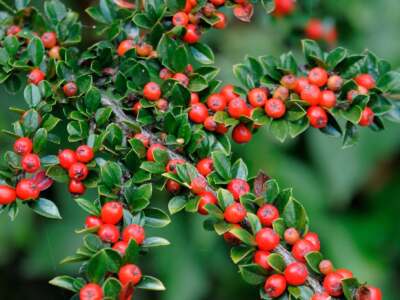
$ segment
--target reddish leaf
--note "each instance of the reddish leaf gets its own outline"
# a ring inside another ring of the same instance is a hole
[[[254,12],[254,9],[253,4],[249,3],[247,3],[240,5],[236,5],[233,10],[233,12],[236,18],[244,22],[250,22]]]
[[[51,187],[53,183],[53,180],[45,175],[45,171],[41,171],[37,173],[33,178],[34,181],[40,190],[41,191],[43,191]]]
[[[135,4],[128,1],[122,0],[114,0],[114,3],[120,7],[123,8],[129,9],[133,9],[135,8]]]
[[[265,172],[261,171],[260,170],[257,176],[254,181],[254,192],[257,197],[258,197],[262,196],[265,192],[265,188],[264,183],[270,178]]]

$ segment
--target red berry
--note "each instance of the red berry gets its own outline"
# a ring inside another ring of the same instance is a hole
[[[135,115],[137,115],[142,108],[142,105],[139,101],[135,103],[132,107],[132,113]]]
[[[115,225],[120,222],[123,216],[123,207],[121,203],[116,201],[111,201],[113,202],[108,202],[104,204],[101,210],[101,218],[103,222],[102,223]]]
[[[320,105],[326,108],[332,108],[336,106],[336,96],[334,92],[330,90],[323,90],[321,94]]]
[[[308,79],[310,83],[317,86],[317,87],[321,87],[325,85],[327,83],[328,79],[328,75],[327,71],[322,68],[318,67],[311,69],[308,74]]]
[[[284,238],[286,243],[290,245],[294,245],[300,238],[300,235],[296,228],[292,227],[287,229],[286,229],[284,233]]]
[[[191,105],[189,113],[189,119],[195,123],[204,123],[208,116],[208,111],[206,106],[202,103],[199,103]]]
[[[277,298],[279,297],[285,292],[287,284],[284,276],[280,274],[275,274],[268,277],[265,283],[264,289],[266,293],[266,294],[272,298]]]
[[[327,275],[330,273],[332,273],[334,271],[334,267],[331,261],[329,260],[322,260],[319,264],[319,269],[322,274]]]
[[[304,237],[304,239],[312,243],[314,247],[314,251],[320,251],[320,242],[318,234],[312,232],[308,232]]]
[[[150,139],[148,135],[142,133],[139,133],[135,134],[133,138],[141,141],[146,148],[148,147],[150,143]]]
[[[287,100],[289,96],[289,91],[286,87],[280,86],[274,91],[273,96],[273,98],[282,100],[283,101]]]
[[[176,73],[172,78],[176,80],[180,83],[185,86],[188,86],[189,84],[189,80],[188,76],[182,73]]]
[[[117,49],[117,53],[119,56],[123,56],[130,50],[134,48],[134,44],[133,40],[123,40],[119,45]]]
[[[369,74],[359,74],[355,79],[356,83],[361,86],[369,90],[370,89],[375,88],[376,84],[375,79]]]
[[[173,180],[169,180],[171,179],[167,180],[166,184],[166,188],[169,193],[175,194],[179,192],[181,188],[180,184]]]
[[[321,92],[318,86],[310,84],[309,84],[303,88],[300,95],[301,99],[307,102],[311,105],[317,105],[320,103],[321,97]]]
[[[144,97],[148,100],[152,101],[156,101],[160,99],[161,95],[161,91],[160,87],[157,83],[153,82],[148,82],[144,87],[143,91]]]
[[[146,155],[147,160],[150,161],[155,161],[154,155],[154,151],[157,149],[164,150],[166,149],[163,145],[159,144],[152,144],[148,149]]]
[[[75,151],[74,151],[70,149],[64,149],[66,150],[62,150],[59,154],[58,157],[60,165],[65,169],[69,169],[73,164],[77,162],[77,157]]]
[[[82,163],[78,162],[73,164],[72,164],[70,168],[69,169],[69,177],[78,181],[82,181],[86,179],[89,173],[89,171],[86,165]]]
[[[320,19],[310,19],[306,25],[305,29],[305,33],[306,37],[315,40],[319,40],[323,38],[324,34],[324,27]]]
[[[173,17],[172,21],[174,26],[185,26],[189,23],[189,19],[188,15],[184,12],[177,12]]]
[[[34,173],[38,170],[40,169],[41,165],[40,159],[38,155],[30,153],[23,156],[21,163],[23,170],[28,173]]]
[[[340,76],[336,75],[333,75],[329,77],[327,84],[328,89],[329,89],[334,92],[337,92],[342,88],[343,84],[343,80]]]
[[[81,289],[79,294],[80,300],[102,300],[103,298],[103,291],[101,287],[101,286],[98,285],[93,283],[90,283],[86,285]]]
[[[238,179],[234,179],[227,185],[227,189],[232,193],[234,200],[238,201],[240,198],[242,196],[250,192],[250,187],[246,180],[242,180],[244,179],[236,178]]]
[[[199,177],[194,178],[191,183],[190,188],[193,193],[198,195],[202,193],[206,190],[207,184],[207,183],[206,179],[202,176],[197,176]]]
[[[225,220],[229,223],[235,224],[243,222],[247,214],[246,208],[240,203],[236,202],[226,207],[224,214],[224,216]]]
[[[76,151],[76,156],[78,161],[84,163],[88,163],[93,160],[94,156],[94,153],[92,148],[87,145],[82,145],[78,147]]]
[[[236,97],[229,102],[228,107],[228,112],[231,117],[237,119],[247,114],[248,109],[245,101],[242,99],[238,97]]]
[[[306,265],[302,263],[298,262],[294,262],[289,264],[286,268],[284,272],[284,275],[286,280],[289,285],[293,285],[295,286],[302,285],[305,283],[308,276],[308,271]]]
[[[130,224],[123,230],[122,237],[123,241],[129,243],[130,240],[134,240],[138,245],[140,245],[144,242],[145,238],[145,231],[143,227],[139,225],[135,224]]]
[[[57,37],[55,32],[45,32],[41,37],[42,42],[45,48],[48,49],[55,47],[57,44]]]
[[[371,108],[366,106],[362,112],[361,117],[359,123],[360,126],[366,127],[372,125],[374,120],[375,114]]]
[[[350,270],[344,269],[337,269],[336,272],[337,274],[341,275],[343,279],[346,279],[353,278],[353,274]]]
[[[159,73],[159,75],[160,79],[165,80],[166,80],[172,77],[174,75],[169,71],[170,70],[166,68],[162,68]]]
[[[116,243],[115,243],[112,248],[113,249],[119,252],[121,256],[124,256],[128,247],[128,243],[124,241],[120,241]]]
[[[265,251],[259,250],[255,252],[254,257],[254,263],[257,264],[266,270],[272,269],[271,268],[270,264],[269,266],[268,258],[270,254],[268,251]]]
[[[119,240],[120,234],[119,230],[118,229],[115,225],[111,224],[102,224],[99,229],[98,232],[99,237],[105,242],[110,243],[115,243]]]
[[[286,112],[286,107],[283,101],[279,99],[273,98],[271,99],[266,101],[265,108],[265,113],[270,117],[274,119],[278,119],[284,116]]]
[[[86,189],[85,184],[80,181],[74,180],[74,179],[70,181],[69,186],[69,190],[71,194],[77,195],[81,195],[85,193]]]
[[[134,284],[132,285],[137,285],[140,281],[142,277],[142,274],[140,268],[133,264],[128,264],[121,267],[118,273],[118,276],[119,280],[123,286],[125,286],[130,283]]]
[[[343,279],[341,275],[337,273],[330,273],[325,277],[323,281],[323,285],[324,289],[330,296],[337,297],[341,296],[343,293],[342,285],[341,280]]]
[[[7,30],[7,35],[10,36],[17,35],[21,30],[21,28],[19,26],[15,25],[11,25]]]
[[[233,99],[238,97],[238,96],[234,91],[234,86],[232,85],[227,85],[222,88],[220,93],[225,97],[228,103]]]
[[[51,48],[48,52],[49,57],[56,60],[60,60],[61,56],[60,58],[60,47],[58,46],[54,46],[56,47]]]
[[[219,123],[217,124],[216,133],[220,134],[224,134],[228,131],[228,127],[221,123]]]
[[[196,167],[199,173],[205,177],[209,175],[213,170],[214,169],[213,165],[213,161],[212,159],[208,157],[201,160],[197,163]]]
[[[311,126],[315,127],[316,128],[323,128],[327,126],[328,120],[328,116],[325,110],[320,107],[316,106],[310,106],[307,111],[307,115],[309,119]]]
[[[280,82],[280,84],[284,87],[288,89],[293,90],[296,88],[297,84],[297,80],[296,76],[292,75],[293,74],[289,74],[284,76],[283,76]]]
[[[214,194],[208,191],[207,191],[200,193],[200,196],[198,208],[198,212],[203,215],[207,215],[208,213],[208,212],[205,207],[208,204],[216,205],[217,203],[217,199]]]
[[[213,94],[209,96],[207,100],[207,104],[208,108],[215,112],[219,111],[223,111],[226,108],[227,102],[226,98],[220,94]]]
[[[201,36],[199,31],[196,25],[192,24],[188,24],[186,28],[186,32],[183,37],[183,39],[186,43],[191,44],[197,43],[200,39]]]
[[[314,246],[311,242],[307,240],[302,239],[298,241],[293,245],[292,252],[293,256],[299,261],[304,263],[305,261],[305,256],[309,253],[313,251],[314,251]]]
[[[28,75],[28,82],[34,84],[34,85],[38,85],[39,83],[45,79],[45,73],[38,68],[34,68]]]
[[[307,78],[305,77],[301,77],[297,79],[296,84],[294,89],[296,93],[300,95],[303,90],[309,85],[310,85]]]
[[[360,288],[359,289],[356,295],[356,300],[382,300],[382,293],[380,289],[375,287],[369,286],[364,286]]]
[[[200,99],[198,94],[193,92],[191,93],[190,104],[192,105],[200,102]]]
[[[96,216],[88,216],[85,221],[85,224],[86,228],[90,228],[99,227],[103,224],[100,218]]]
[[[225,4],[225,0],[210,0],[209,2],[213,3],[212,4],[216,6],[220,6]]]
[[[277,208],[273,205],[269,204],[266,204],[264,205],[258,209],[257,214],[258,217],[262,225],[265,226],[271,227],[274,221],[279,218],[279,212]]]
[[[171,159],[173,160],[169,160],[166,166],[166,172],[172,173],[176,174],[177,173],[176,168],[176,166],[180,164],[184,164],[186,162],[182,159]]]
[[[13,147],[15,153],[19,155],[23,156],[32,152],[33,148],[33,144],[31,139],[26,137],[22,137],[22,138],[17,139]]]
[[[226,27],[227,23],[227,19],[225,14],[221,12],[216,12],[215,15],[219,20],[213,25],[213,28],[218,29],[224,29]]]
[[[330,295],[324,292],[320,293],[314,294],[312,298],[310,299],[313,300],[331,300],[331,297],[329,296]]]
[[[261,88],[255,88],[251,90],[250,90],[247,95],[249,103],[254,107],[260,107],[264,106],[267,100],[267,94],[265,89]]]
[[[282,16],[290,14],[294,11],[296,3],[296,1],[294,0],[275,0],[275,6],[274,15],[278,16]]]
[[[241,123],[239,125],[235,126],[232,132],[232,138],[235,142],[239,144],[248,143],[252,138],[252,133],[248,127],[245,124]]]
[[[257,232],[255,237],[257,245],[260,250],[269,251],[273,250],[274,249],[279,245],[280,239],[279,235],[273,230],[270,228],[263,228]]]
[[[72,97],[76,95],[78,91],[78,87],[77,87],[76,83],[72,82],[68,82],[63,86],[63,90],[64,94],[68,97]]]
[[[161,98],[163,99],[160,99],[156,102],[156,106],[159,110],[164,112],[168,110],[169,104],[169,102],[165,99]]]
[[[21,179],[18,183],[16,187],[16,194],[18,198],[25,201],[28,200],[34,200],[38,198],[40,194],[40,190],[37,185],[33,180],[29,179]]]
[[[16,199],[17,196],[16,193],[15,189],[5,185],[0,185],[0,205],[7,205],[13,203]]]
[[[208,116],[205,120],[203,124],[205,129],[212,132],[216,130],[218,126],[218,125],[215,121],[213,116]]]

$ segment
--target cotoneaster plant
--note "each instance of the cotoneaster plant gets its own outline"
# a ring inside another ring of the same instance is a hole
[[[200,42],[202,33],[210,28],[223,29],[227,21],[218,9],[223,6],[231,7],[238,18],[249,22],[254,5],[244,1],[144,1],[100,0],[98,6],[88,7],[87,12],[96,22],[101,39],[86,50],[80,51],[75,45],[81,41],[81,25],[77,15],[57,0],[44,2],[44,14],[24,1],[17,0],[14,8],[1,3],[9,12],[1,14],[0,82],[13,94],[22,88],[26,108],[10,108],[19,115],[11,130],[3,131],[15,139],[13,150],[5,151],[0,168],[0,208],[14,220],[21,205],[27,205],[39,214],[60,220],[60,213],[52,201],[41,197],[41,192],[55,183],[67,184],[77,204],[88,213],[86,220],[81,220],[83,245],[61,263],[80,263],[77,277],[58,276],[49,283],[71,291],[72,299],[90,300],[111,299],[134,299],[134,289],[165,290],[161,280],[145,274],[140,267],[140,258],[155,247],[169,245],[167,239],[147,235],[147,227],[161,228],[171,223],[167,213],[151,205],[153,189],[166,190],[170,196],[168,207],[170,215],[184,211],[205,215],[204,227],[219,234],[232,246],[230,255],[244,280],[259,290],[261,299],[343,299],[372,300],[383,299],[380,290],[357,280],[349,270],[337,268],[322,255],[318,234],[309,231],[309,221],[304,207],[294,197],[291,188],[283,189],[263,172],[250,175],[243,159],[232,160],[230,128],[234,142],[247,143],[261,126],[266,126],[277,139],[283,141],[315,127],[324,133],[343,138],[345,147],[353,145],[362,126],[381,131],[384,119],[399,121],[399,105],[391,96],[399,92],[400,75],[372,53],[350,54],[346,49],[338,48],[326,54],[311,40],[303,41],[304,60],[298,63],[290,52],[278,58],[264,56],[259,58],[247,57],[244,63],[234,66],[234,73],[243,86],[223,85],[216,78],[219,70],[214,66],[212,49]],[[70,147],[51,153],[49,144],[59,145],[62,138],[52,132],[57,127],[65,130]],[[263,1],[264,6],[276,15],[282,14],[282,1]],[[87,189],[94,189],[98,196],[91,200],[83,197]]]

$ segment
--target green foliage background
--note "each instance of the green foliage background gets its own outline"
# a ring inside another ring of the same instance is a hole
[[[339,141],[322,135],[312,130],[302,137],[282,145],[275,141],[264,131],[259,132],[250,144],[236,147],[236,153],[247,160],[253,173],[263,167],[284,186],[293,186],[297,199],[303,202],[310,215],[312,229],[320,233],[324,253],[334,261],[337,267],[347,267],[354,271],[356,276],[383,288],[385,300],[397,300],[400,293],[400,225],[397,214],[400,210],[400,139],[398,125],[387,124],[387,131],[378,134],[363,129],[360,143],[355,148],[342,150]],[[65,272],[77,272],[73,267],[65,267],[58,264],[61,259],[75,250],[80,245],[80,237],[72,232],[82,226],[85,216],[71,199],[66,187],[57,186],[47,195],[57,202],[63,215],[64,221],[49,221],[24,210],[15,222],[11,223],[5,214],[0,217],[0,298],[13,300],[26,299],[69,299],[67,294],[48,285],[46,281],[56,275]],[[172,224],[158,234],[169,239],[173,245],[152,252],[143,264],[146,273],[157,275],[167,285],[168,291],[160,294],[148,293],[138,295],[137,299],[183,300],[228,299],[232,300],[257,299],[257,291],[243,282],[230,261],[227,248],[218,237],[203,230],[200,217],[179,214],[174,216]],[[331,0],[324,3],[324,11],[339,19],[340,45],[355,51],[361,51],[367,47],[392,63],[394,68],[400,68],[400,45],[398,37],[400,3],[396,0]],[[226,31],[209,33],[206,38],[217,53],[216,61],[222,70],[220,76],[226,83],[234,79],[231,72],[232,65],[241,61],[245,55],[279,54],[291,49],[296,53],[301,45],[285,38],[290,34],[289,20],[273,20],[260,11],[251,25],[245,25],[233,20]],[[0,92],[0,128],[8,128],[16,116],[6,110],[11,105],[23,105],[23,97],[5,95],[3,88]],[[12,140],[4,135],[0,139],[0,149],[10,148]],[[90,1],[70,1],[71,6],[81,11]],[[154,196],[154,201],[166,207],[167,201],[164,194]],[[318,15],[317,11],[310,11],[310,15]]]

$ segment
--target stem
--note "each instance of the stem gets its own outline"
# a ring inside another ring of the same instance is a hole
[[[101,101],[104,106],[111,107],[115,117],[115,121],[121,126],[125,133],[129,134],[131,130],[129,128],[126,123],[136,124],[137,122],[130,117],[126,115],[119,105],[115,101],[111,99],[107,96],[103,95]],[[285,261],[286,265],[296,261],[296,260],[288,250],[284,247],[282,245],[278,245],[272,252],[274,252],[281,255]],[[306,284],[308,286],[316,293],[319,293],[323,291],[323,289],[319,280],[316,276],[310,274],[307,279]],[[141,132],[149,136],[150,140],[150,144],[154,144],[159,143],[164,144],[162,140],[160,139],[150,131],[142,127],[141,128]],[[185,157],[179,154],[172,150],[167,148],[168,154],[171,159],[181,159],[189,163],[193,163]],[[216,194],[212,187],[208,185],[206,189]]]
[[[9,5],[2,0],[0,0],[0,5],[1,5],[11,13],[14,14],[16,13],[16,10],[14,9]]]

